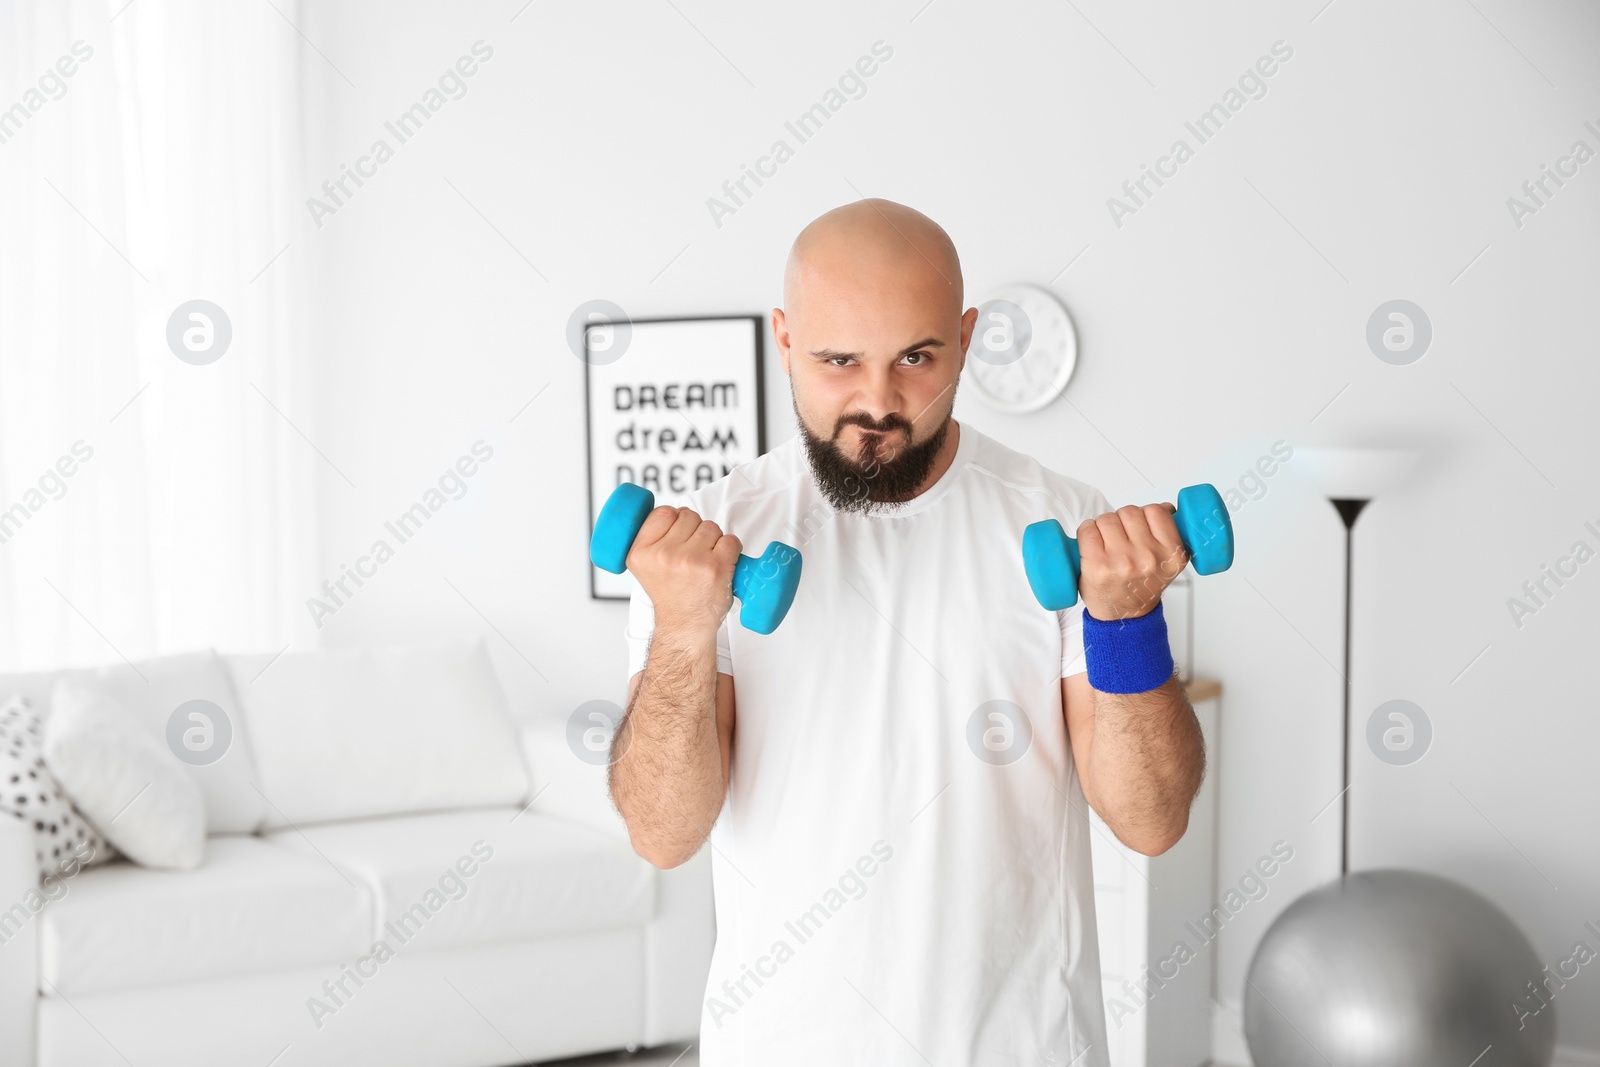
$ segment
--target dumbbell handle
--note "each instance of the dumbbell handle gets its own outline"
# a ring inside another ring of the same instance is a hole
[[[1077,603],[1081,558],[1076,539],[1067,535],[1058,520],[1050,519],[1030,524],[1024,531],[1023,550],[1025,571],[1036,598],[1047,610],[1062,610]],[[1234,558],[1234,545],[1231,521],[1220,493],[1210,484],[1199,484],[1181,489],[1173,518],[1182,543],[1197,574],[1208,575],[1228,569]]]
[[[797,591],[802,561],[799,551],[782,542],[772,541],[759,558],[741,554],[735,565],[732,586],[733,593],[741,602],[740,621],[747,629],[760,634],[770,634],[786,615]],[[627,556],[645,519],[654,507],[654,496],[650,491],[632,483],[621,483],[611,494],[597,519],[590,546],[591,561],[600,568],[614,574],[624,573]]]

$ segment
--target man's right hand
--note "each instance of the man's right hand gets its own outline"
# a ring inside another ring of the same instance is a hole
[[[703,519],[690,508],[663,505],[652,510],[638,532],[626,558],[626,569],[634,575],[653,603],[656,626],[704,633],[717,631],[733,603],[732,580],[743,547],[738,538],[723,533],[716,523]]]

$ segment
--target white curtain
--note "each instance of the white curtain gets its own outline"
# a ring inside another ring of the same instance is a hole
[[[305,255],[290,240],[303,198],[299,67],[303,51],[296,0],[245,3],[228,0],[23,0],[0,8],[0,127],[0,671],[110,662],[199,647],[274,651],[310,632],[303,601],[315,590],[316,413],[303,327]],[[231,322],[231,343],[217,361],[200,366],[180,359],[167,344],[168,320],[179,306],[197,298],[215,303]]]

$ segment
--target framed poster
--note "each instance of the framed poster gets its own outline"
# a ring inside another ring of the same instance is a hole
[[[584,541],[585,560],[596,517],[615,486],[629,481],[653,492],[656,505],[687,505],[690,492],[730,474],[735,466],[765,453],[763,317],[757,315],[593,321],[583,330],[589,486],[589,522]],[[589,563],[592,599],[627,600],[638,583],[630,573],[612,574]]]

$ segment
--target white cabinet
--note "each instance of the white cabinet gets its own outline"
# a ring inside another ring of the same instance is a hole
[[[1216,824],[1217,732],[1220,684],[1198,679],[1186,687],[1206,741],[1208,767],[1202,787],[1194,802],[1185,836],[1160,857],[1146,857],[1123,846],[1091,809],[1092,856],[1100,956],[1111,1067],[1197,1067],[1210,1060],[1215,926],[1206,922],[1214,905],[1214,865]]]

